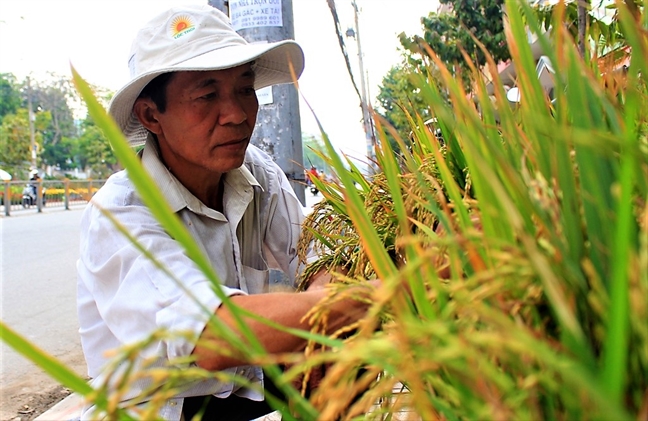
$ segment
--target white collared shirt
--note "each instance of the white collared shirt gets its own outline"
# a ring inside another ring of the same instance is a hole
[[[107,361],[106,352],[144,339],[158,328],[191,334],[171,340],[160,340],[141,353],[143,357],[158,357],[161,365],[165,360],[190,355],[209,318],[221,304],[210,283],[185,252],[182,246],[167,234],[140,199],[124,170],[113,175],[91,200],[82,217],[77,301],[81,340],[90,376],[96,385],[103,381],[102,370]],[[267,252],[293,282],[298,269],[296,250],[303,218],[303,210],[284,173],[269,156],[251,144],[248,148],[244,165],[224,175],[223,213],[207,207],[184,187],[166,168],[160,160],[156,145],[150,142],[143,150],[142,163],[155,180],[173,210],[181,219],[209,260],[223,284],[226,296],[268,292]],[[223,398],[233,393],[262,401],[263,396],[248,389],[238,389],[234,384],[210,380],[192,386],[188,391],[166,403],[159,414],[163,419],[180,420],[183,396],[215,395]],[[130,243],[101,212],[101,208],[109,211],[137,240],[175,275],[176,280],[169,277]],[[228,369],[259,383],[263,381],[260,367],[248,366]],[[133,396],[149,385],[136,383],[124,400]],[[183,292],[183,287],[192,292],[193,298]],[[84,412],[89,417],[91,407]]]

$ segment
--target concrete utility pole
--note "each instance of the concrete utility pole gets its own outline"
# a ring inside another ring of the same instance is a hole
[[[305,182],[299,101],[297,90],[293,85],[275,85],[259,92],[260,103],[257,121],[251,142],[270,155],[286,174],[300,202],[305,206]],[[237,32],[250,43],[274,42],[294,38],[294,25],[292,0],[208,0],[208,4],[226,13],[231,18]]]

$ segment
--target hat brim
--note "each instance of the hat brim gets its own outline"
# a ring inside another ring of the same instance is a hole
[[[132,109],[135,101],[147,84],[160,75],[165,73],[183,71],[204,71],[221,70],[230,68],[255,61],[255,89],[260,89],[272,85],[289,83],[293,81],[289,63],[292,64],[296,77],[300,76],[304,67],[304,56],[301,47],[295,42],[290,40],[271,43],[258,43],[235,46],[216,49],[172,66],[160,68],[153,71],[138,75],[114,95],[109,106],[109,112],[115,120],[132,146],[142,145],[146,140],[148,133],[134,114]]]

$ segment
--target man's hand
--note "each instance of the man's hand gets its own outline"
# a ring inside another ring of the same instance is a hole
[[[323,268],[313,275],[312,274],[311,280],[307,289],[305,290],[315,290],[323,288],[330,283],[336,279],[331,273],[332,271]],[[340,267],[334,272],[345,274],[347,273],[347,269]]]

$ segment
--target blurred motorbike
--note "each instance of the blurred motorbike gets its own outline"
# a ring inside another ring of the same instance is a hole
[[[31,206],[37,206],[37,186],[34,184],[29,184],[23,189],[22,196],[22,204],[23,208],[27,209]],[[45,207],[46,202],[46,198],[45,194],[46,190],[43,186],[42,193],[42,206]]]

